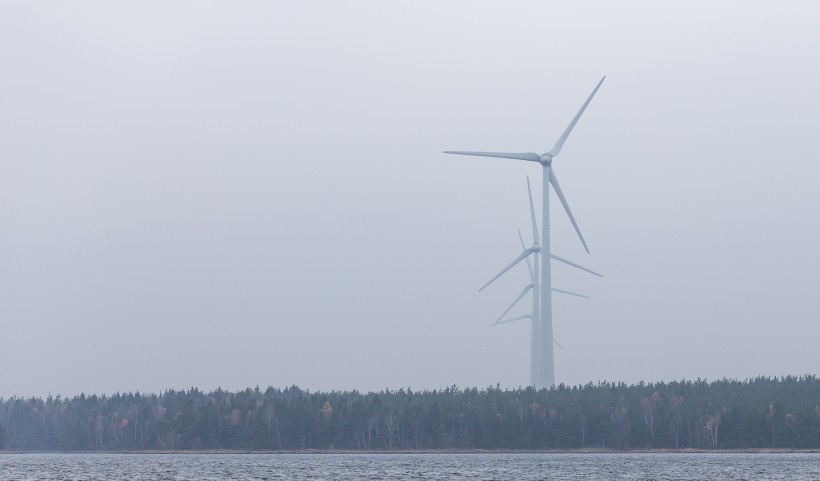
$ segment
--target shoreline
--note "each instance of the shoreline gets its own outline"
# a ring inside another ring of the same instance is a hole
[[[764,448],[729,449],[698,449],[694,448],[678,449],[634,449],[622,450],[599,448],[580,448],[569,450],[485,450],[481,449],[467,450],[322,450],[315,449],[299,450],[232,450],[228,449],[176,450],[68,451],[0,451],[0,456],[14,454],[95,454],[118,455],[275,455],[434,455],[495,454],[676,454],[777,454],[820,453],[820,449]]]

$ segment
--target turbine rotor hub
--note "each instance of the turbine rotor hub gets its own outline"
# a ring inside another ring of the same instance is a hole
[[[548,153],[546,153],[539,156],[540,158],[539,162],[544,165],[550,165],[552,162],[552,155]]]

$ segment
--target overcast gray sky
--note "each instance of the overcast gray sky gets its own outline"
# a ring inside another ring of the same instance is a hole
[[[529,378],[529,328],[526,322],[488,327],[528,281],[523,266],[480,294],[475,290],[520,252],[515,228],[528,226],[525,176],[540,181],[537,163],[443,155],[445,149],[543,151],[551,146],[603,73],[608,77],[553,165],[592,252],[586,255],[558,203],[553,202],[553,251],[606,274],[603,280],[557,265],[552,272],[554,286],[589,294],[591,300],[555,296],[556,380],[570,384],[602,380],[646,381],[815,373],[820,365],[819,136],[820,3],[816,2],[65,2],[8,1],[0,10],[0,396],[150,391],[195,386],[205,389],[294,384],[313,390],[526,385]]]

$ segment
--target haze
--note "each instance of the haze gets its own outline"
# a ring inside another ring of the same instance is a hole
[[[528,384],[529,328],[527,321],[488,327],[528,281],[523,265],[480,294],[476,290],[521,251],[515,229],[529,227],[525,179],[530,174],[540,197],[540,166],[531,162],[443,155],[442,150],[538,151],[549,149],[602,74],[607,79],[554,163],[566,195],[592,252],[586,255],[558,203],[553,200],[553,252],[604,273],[603,280],[555,264],[552,285],[589,295],[589,300],[555,295],[556,379],[569,385],[607,379],[626,382],[815,373],[820,362],[818,177],[820,4],[813,2],[132,2],[18,2],[0,8],[0,396],[95,393],[299,385],[310,390],[516,386]]]

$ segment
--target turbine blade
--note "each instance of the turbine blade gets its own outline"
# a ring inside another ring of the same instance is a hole
[[[554,343],[562,350],[564,350],[563,346],[559,343],[558,342],[558,341],[553,338]]]
[[[490,324],[490,326],[502,324],[524,319],[531,319],[533,315],[527,314],[525,314],[520,316],[513,318],[498,321],[492,324]]]
[[[525,160],[529,161],[540,162],[540,156],[534,152],[518,153],[492,152],[460,151],[444,151],[444,153],[449,154],[465,155],[490,157],[505,158]]]
[[[531,280],[534,284],[536,281],[535,276],[532,265],[528,256],[526,259],[527,266],[530,274]],[[519,238],[521,242],[521,246],[523,250],[527,250],[526,249],[520,229],[518,229],[518,232]]]
[[[495,323],[499,323],[510,310],[533,288],[533,284],[529,284],[515,299],[511,304],[502,314]]]
[[[566,199],[562,191],[554,172],[554,169],[549,169],[550,173],[550,177],[549,180],[553,187],[568,216],[584,247],[587,253],[590,252],[573,215]]]
[[[531,217],[533,240],[534,244],[540,238],[534,207],[531,189],[529,179],[527,176],[527,184],[528,188],[529,202]]]
[[[563,290],[556,288],[551,288],[551,290],[557,292],[574,296],[585,298],[589,298],[589,296],[572,292],[570,291]]]
[[[531,248],[526,250],[494,277],[478,290],[480,292],[505,273],[513,267],[518,263],[526,258],[534,252],[535,252],[535,249]]]
[[[550,151],[549,154],[554,157],[560,153],[563,145],[580,118],[583,113],[603,82],[606,77],[604,75],[582,106],[571,122],[557,141]]]
[[[550,257],[558,261],[582,270],[600,277],[604,277],[604,276],[596,272],[577,264],[566,259],[550,253]]]

